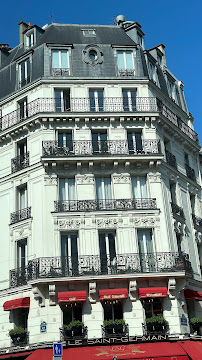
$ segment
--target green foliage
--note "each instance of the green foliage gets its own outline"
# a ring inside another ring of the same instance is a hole
[[[121,319],[117,319],[113,320],[104,320],[104,326],[108,326],[119,325],[125,325],[125,320]]]
[[[149,324],[153,323],[154,324],[168,325],[167,319],[166,321],[164,317],[160,315],[161,316],[154,316],[146,319],[146,323]]]
[[[72,328],[76,328],[83,327],[84,325],[84,323],[78,320],[75,320],[71,322],[67,325],[63,325],[63,329],[67,331],[70,330],[74,329]]]
[[[191,324],[194,325],[202,325],[202,318],[194,317],[190,319]]]
[[[15,328],[10,330],[9,331],[9,336],[11,337],[15,335],[21,334],[25,334],[26,332],[26,331],[23,327],[19,326]]]

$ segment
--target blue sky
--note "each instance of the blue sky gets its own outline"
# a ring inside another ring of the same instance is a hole
[[[82,0],[73,1],[61,0],[56,1],[46,0],[22,0],[18,2],[14,0],[2,2],[1,7],[0,36],[0,43],[8,43],[12,47],[16,46],[18,42],[18,24],[21,20],[42,26],[50,22],[50,14],[53,14],[53,21],[60,23],[97,24],[113,24],[114,16],[120,14],[124,14],[127,20],[134,20],[140,23],[145,34],[145,44],[146,48],[150,48],[160,43],[164,43],[166,47],[167,66],[179,80],[183,81],[185,85],[184,89],[189,109],[195,119],[194,123],[195,129],[199,134],[201,144],[202,142],[202,67],[202,28],[201,24],[202,8],[202,0],[174,0],[164,1],[160,0],[128,1],[113,0],[91,1],[86,2]]]

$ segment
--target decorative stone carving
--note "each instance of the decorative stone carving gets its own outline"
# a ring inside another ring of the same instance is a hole
[[[79,229],[81,224],[81,220],[79,219],[73,219],[69,218],[71,219],[59,220],[58,225],[59,229]]]
[[[81,185],[84,184],[94,184],[95,182],[95,180],[94,176],[83,175],[83,176],[81,175],[76,177],[77,184]]]
[[[159,173],[150,173],[147,175],[149,180],[153,182],[161,182],[161,174]]]
[[[49,305],[51,306],[56,305],[56,299],[55,295],[56,295],[55,291],[56,289],[55,284],[49,284]]]
[[[38,300],[39,304],[40,307],[44,307],[45,305],[45,298],[42,293],[37,286],[35,287],[34,288],[33,286],[32,291],[34,295],[34,299],[37,300]]]
[[[133,218],[133,222],[135,225],[135,227],[139,227],[143,228],[148,227],[155,227],[156,225],[156,223],[158,219],[157,219],[154,217],[142,217],[138,218]]]
[[[137,298],[137,281],[135,280],[130,280],[129,285],[129,289],[130,299],[131,301],[135,301]]]
[[[45,176],[44,179],[44,183],[46,186],[55,185],[57,186],[58,180],[57,182],[57,177],[55,176]]]
[[[104,218],[100,219],[96,219],[96,223],[98,228],[111,228],[118,227],[121,222],[122,224],[122,219],[114,218]]]
[[[130,184],[131,180],[130,176],[129,175],[119,174],[120,175],[115,175],[113,176],[113,180],[114,184]]]
[[[96,298],[95,300],[96,292],[96,282],[89,282],[89,299],[90,303],[96,303]]]
[[[184,224],[182,224],[182,223],[178,221],[174,221],[174,229],[176,233],[183,234]]]

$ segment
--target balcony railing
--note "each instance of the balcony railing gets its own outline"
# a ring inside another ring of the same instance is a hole
[[[31,81],[30,76],[28,76],[28,77],[19,82],[19,86],[20,88],[25,86],[26,85]]]
[[[194,225],[201,227],[202,227],[202,220],[199,216],[198,218],[195,214],[192,214],[192,217]]]
[[[173,214],[177,215],[183,218],[184,218],[184,213],[183,209],[176,204],[172,202],[171,205]]]
[[[102,337],[105,338],[122,337],[128,337],[129,335],[129,331],[128,324],[123,324],[125,325],[109,325],[107,326],[103,325],[101,326],[102,332]]]
[[[157,323],[144,323],[143,325],[142,323],[143,329],[143,334],[146,336],[152,335],[156,336],[159,335],[163,335],[167,334],[169,329],[168,325],[161,324]]]
[[[131,155],[141,155],[160,154],[160,144],[159,140],[153,139],[154,140],[144,139],[142,141],[141,147],[137,148],[134,143],[133,147],[125,140],[114,140],[98,141],[84,140],[72,141],[69,145],[69,147],[65,146],[59,146],[59,142],[54,140],[42,142],[43,156],[46,157],[51,157],[82,156],[96,156]]]
[[[18,211],[11,213],[11,224],[14,224],[23,220],[25,220],[29,218],[31,218],[31,207],[27,207],[27,208],[22,209]]]
[[[156,199],[151,199],[145,198],[147,199],[120,199],[112,200],[114,199],[100,200],[60,200],[54,202],[55,208],[55,212],[81,211],[85,211],[114,210],[149,210],[153,210],[157,208]]]
[[[52,68],[52,75],[55,76],[62,76],[66,77],[64,76],[69,76],[70,74],[70,69],[68,68]]]
[[[88,330],[87,326],[81,326],[83,327],[78,327],[74,329],[74,328],[71,330],[67,330],[63,328],[60,328],[60,340],[63,341],[82,339],[86,339],[88,334]]]
[[[20,155],[12,159],[11,160],[11,172],[13,173],[21,170],[28,167],[29,165],[29,153],[29,152],[22,155]]]
[[[166,162],[170,165],[176,169],[177,169],[177,165],[176,158],[172,153],[167,150],[165,150],[166,158]]]
[[[187,177],[188,177],[193,180],[195,181],[196,179],[195,173],[194,169],[193,169],[187,164],[185,164],[186,171]]]
[[[183,271],[192,272],[191,264],[187,254],[178,255],[178,253],[155,253],[141,254],[137,253],[123,254],[118,254],[111,256],[100,257],[99,255],[88,255],[73,257],[46,257],[34,259],[29,261],[27,267],[10,270],[10,287],[16,287],[26,283],[30,280],[45,279],[50,278],[73,277],[109,275],[131,274],[140,273],[174,272]]]

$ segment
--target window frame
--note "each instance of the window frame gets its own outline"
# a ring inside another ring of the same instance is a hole
[[[96,30],[94,29],[89,29],[91,28],[87,29],[83,29],[81,30],[84,36],[96,36]],[[89,33],[89,30],[91,32],[92,30],[92,33]]]
[[[69,49],[57,49],[53,48],[55,49],[51,49],[51,66],[52,70],[55,69],[66,69],[66,70],[70,69],[70,62]],[[55,52],[57,51],[58,53],[59,67],[53,67],[53,54],[54,50]],[[62,67],[62,51],[65,51],[67,55],[67,67]]]
[[[134,49],[117,49],[116,52],[117,60],[117,64],[118,72],[125,71],[133,71],[133,76],[135,73],[135,65],[134,56],[135,58],[134,53]],[[126,53],[129,52],[130,52],[132,57],[132,69],[127,69]],[[118,58],[118,54],[119,52],[123,52],[123,56],[124,68],[119,68]]]
[[[27,58],[20,61],[19,60],[18,67],[18,80],[19,88],[21,88],[30,83],[31,81],[31,57],[27,57]],[[25,66],[25,76],[23,80],[22,78],[22,67],[23,63]],[[29,67],[28,65],[29,62]],[[28,70],[29,68],[29,72]]]

